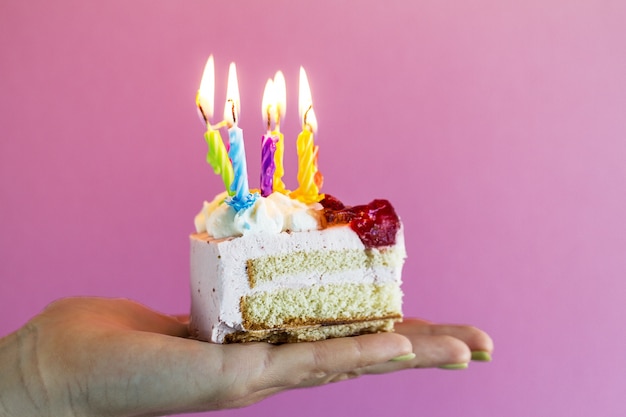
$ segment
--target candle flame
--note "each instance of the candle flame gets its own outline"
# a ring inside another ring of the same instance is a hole
[[[200,84],[196,99],[197,105],[204,119],[208,124],[209,119],[213,117],[214,109],[215,76],[214,62],[213,55],[210,55],[205,65],[203,75]]]
[[[299,114],[303,127],[308,127],[314,134],[317,130],[317,122],[313,108],[311,92],[306,73],[303,67],[300,67],[299,94]]]
[[[240,115],[240,97],[235,63],[230,62],[228,78],[227,96],[224,111],[224,119],[230,126],[238,124]]]
[[[281,71],[277,71],[274,77],[274,89],[276,109],[277,116],[275,121],[276,125],[276,129],[279,130],[280,121],[284,120],[286,109],[286,84],[284,76]]]
[[[272,79],[268,79],[265,88],[263,96],[262,105],[262,115],[263,119],[266,124],[268,132],[270,131],[272,122],[276,123],[276,118],[277,114],[276,110],[276,104],[275,85]]]

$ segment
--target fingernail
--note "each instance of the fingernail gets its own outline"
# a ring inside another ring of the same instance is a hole
[[[468,368],[468,364],[466,363],[458,363],[456,364],[448,364],[440,366],[439,367],[440,369],[449,370],[457,370],[466,369]]]
[[[471,354],[471,359],[474,361],[479,361],[488,362],[492,360],[492,358],[489,352],[483,351],[472,351]]]
[[[410,353],[403,355],[393,358],[389,360],[393,362],[398,362],[411,360],[415,358],[416,357],[415,353]]]

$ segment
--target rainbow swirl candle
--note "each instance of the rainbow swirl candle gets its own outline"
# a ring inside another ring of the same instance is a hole
[[[235,64],[231,63],[229,69],[227,95],[224,112],[224,119],[228,127],[230,148],[228,154],[232,162],[234,174],[234,179],[230,189],[235,194],[230,198],[225,201],[231,206],[238,212],[251,206],[258,197],[258,193],[251,194],[248,185],[247,168],[242,129],[238,127],[240,111],[240,104],[239,91]]]
[[[273,180],[273,190],[280,193],[289,194],[282,179],[284,175],[284,167],[283,163],[284,153],[284,137],[280,130],[280,123],[284,118],[286,110],[286,84],[283,72],[279,71],[275,74],[273,83],[274,87],[275,105],[275,128],[271,133],[276,139],[276,150],[274,154],[274,160],[275,168]]]
[[[273,187],[274,173],[276,168],[274,156],[275,156],[277,137],[273,136],[271,132],[271,127],[272,121],[276,119],[275,115],[276,111],[273,80],[269,79],[266,84],[262,102],[262,115],[267,127],[267,133],[261,137],[261,164],[260,183],[261,195],[266,197],[273,192]]]
[[[294,198],[305,203],[309,203],[318,202],[324,198],[324,195],[319,193],[319,187],[321,175],[318,173],[317,162],[317,146],[314,145],[314,134],[317,129],[317,122],[313,108],[310,89],[307,77],[303,68],[301,66],[300,71],[299,96],[299,113],[303,128],[297,139],[298,169],[297,177],[299,186],[291,195]]]
[[[230,188],[234,178],[233,168],[227,153],[224,143],[218,130],[213,130],[210,123],[210,119],[213,115],[214,109],[215,73],[213,55],[208,58],[204,70],[199,89],[196,96],[196,104],[199,112],[207,128],[204,136],[208,146],[206,161],[212,166],[215,174],[221,175],[225,187],[232,196]]]

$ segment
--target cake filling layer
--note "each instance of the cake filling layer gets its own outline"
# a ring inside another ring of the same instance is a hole
[[[224,343],[265,341],[271,343],[285,343],[311,341],[321,340],[331,338],[352,336],[382,332],[392,332],[394,329],[394,323],[400,319],[383,319],[332,325],[322,325],[293,327],[284,329],[268,330],[236,331],[225,336]]]
[[[244,328],[250,330],[259,330],[295,326],[303,326],[321,324],[325,325],[377,319],[401,318],[401,307],[402,293],[397,283],[390,283],[382,285],[360,284],[346,284],[322,286],[318,285],[299,289],[284,289],[271,292],[262,292],[242,297],[240,305]]]
[[[330,250],[318,250],[307,252],[303,251],[251,259],[247,260],[247,271],[251,289],[261,283],[274,280],[283,275],[294,276],[308,271],[312,271],[321,277],[326,275],[343,271],[370,269],[381,267],[397,268],[402,266],[405,255],[404,248],[391,247],[383,250],[371,249],[362,250],[358,249],[351,249],[328,251]]]

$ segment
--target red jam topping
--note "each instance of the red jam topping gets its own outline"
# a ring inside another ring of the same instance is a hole
[[[394,245],[396,240],[396,236],[400,225],[399,219],[394,209],[389,201],[380,199],[375,200],[368,204],[350,207],[346,207],[341,201],[332,196],[326,194],[324,199],[320,202],[323,206],[328,225],[349,223],[350,227],[357,233],[363,243],[367,247],[380,247]]]

